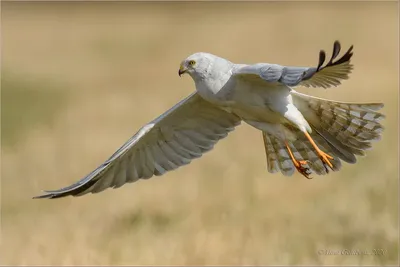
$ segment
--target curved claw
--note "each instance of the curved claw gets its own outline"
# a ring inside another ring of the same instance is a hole
[[[294,161],[295,166],[298,172],[308,179],[312,179],[312,177],[310,177],[311,173],[312,173],[309,167],[303,165],[308,165],[308,162],[306,161],[301,161],[295,160],[297,161]]]
[[[298,172],[304,176],[308,179],[312,179],[312,178],[308,176],[311,174],[311,171],[309,167],[303,165],[308,165],[308,161],[304,160],[296,160],[294,156],[288,142],[286,141],[285,140],[285,144],[288,151],[291,159]]]

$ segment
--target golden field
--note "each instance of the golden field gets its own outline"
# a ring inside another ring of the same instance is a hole
[[[397,265],[399,257],[398,194],[398,57],[398,4],[394,2],[347,2],[325,3],[320,2],[198,3],[53,3],[1,2],[2,45],[1,154],[1,246],[0,263],[7,265],[330,265]],[[216,145],[215,149],[189,165],[160,177],[127,185],[117,190],[109,189],[100,194],[54,200],[31,200],[44,189],[58,189],[83,177],[106,159],[144,124],[153,119],[193,91],[195,86],[189,77],[179,78],[177,73],[180,61],[196,51],[211,52],[238,63],[271,62],[285,65],[312,66],[317,65],[319,49],[324,49],[330,56],[333,42],[340,39],[344,50],[354,43],[354,70],[350,78],[339,87],[326,90],[298,88],[301,92],[336,100],[362,102],[383,102],[385,115],[383,139],[354,165],[344,164],[342,171],[308,180],[298,174],[291,177],[268,173],[261,133],[245,124]],[[344,251],[383,251],[383,255],[324,255]]]

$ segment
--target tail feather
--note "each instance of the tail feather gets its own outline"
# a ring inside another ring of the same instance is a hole
[[[345,114],[333,107],[328,107],[324,110],[320,110],[321,106],[318,108],[313,108],[317,115],[324,119],[322,123],[335,128],[338,130],[348,127],[350,132],[354,136],[362,140],[368,140],[378,138],[383,129],[378,120],[372,121],[370,116],[373,113],[368,113],[365,115],[366,119],[361,118],[354,116],[349,113]],[[376,117],[379,119],[380,117]]]
[[[290,142],[290,147],[294,153],[294,157],[298,160],[303,160],[308,162],[307,166],[306,167],[310,168],[313,172],[319,174],[317,175],[322,175],[326,174],[326,172],[325,167],[324,167],[322,162],[317,155],[314,150],[310,149],[309,145],[312,145],[307,141],[308,142],[303,142],[299,140],[298,140],[294,142]],[[298,153],[300,156],[295,155]]]
[[[365,156],[365,152],[359,148],[353,147],[346,145],[347,141],[345,138],[341,138],[337,136],[336,136],[330,132],[325,128],[319,127],[313,127],[314,130],[318,133],[330,144],[339,150],[345,156],[343,160],[349,163],[355,163],[356,161],[356,155],[359,156]]]
[[[292,93],[294,102],[314,130],[320,135],[332,146],[341,152],[342,155],[337,155],[343,160],[350,163],[356,163],[356,156],[365,156],[365,151],[372,148],[372,142],[379,140],[384,129],[380,122],[385,116],[377,111],[384,106],[382,103],[349,103],[333,101],[314,97],[299,93],[295,91]]]
[[[290,176],[295,172],[295,168],[286,149],[285,148],[283,142],[279,141],[276,137],[269,134],[263,131],[262,133],[263,135],[265,149],[266,153],[267,161],[267,168],[270,173],[275,173],[279,171],[286,176]]]
[[[267,159],[267,168],[270,173],[274,173],[279,171],[286,176],[290,176],[294,173],[296,169],[290,157],[283,141],[276,137],[265,132],[263,132],[263,136]],[[294,130],[297,138],[295,141],[288,141],[290,148],[292,151],[296,160],[303,160],[309,163],[305,166],[310,169],[312,173],[316,173],[318,175],[323,175],[327,174],[326,168],[309,141],[306,138],[304,134],[299,130]],[[337,155],[335,155],[333,147],[328,144],[322,137],[315,133],[311,134],[311,135],[318,146],[326,152],[332,154],[334,158],[332,162],[333,164],[333,170],[336,171],[341,168],[341,163]]]
[[[312,130],[311,136],[319,148],[333,157],[332,163],[334,172],[340,170],[342,160],[348,163],[356,163],[356,156],[365,156],[365,151],[372,148],[372,142],[379,140],[384,129],[380,122],[385,116],[377,111],[384,106],[380,103],[348,103],[332,101],[318,98],[306,95],[293,91],[292,93],[294,105],[298,108],[310,125]],[[295,167],[289,156],[283,140],[267,133],[263,132],[264,143],[267,155],[268,172],[275,172],[280,171],[285,175],[292,175]],[[323,175],[327,173],[326,168],[313,147],[304,134],[298,129],[293,128],[289,130],[297,137],[294,141],[289,141],[289,145],[294,155],[297,160],[304,160],[308,162],[308,166],[312,172],[318,175]]]
[[[279,171],[280,170],[278,160],[278,156],[275,151],[271,138],[266,132],[263,132],[263,136],[264,144],[267,160],[267,168],[268,172],[273,173],[275,173]]]
[[[305,146],[308,152],[309,156],[308,160],[311,161],[312,169],[316,174],[322,175],[326,174],[326,168],[321,160],[317,154],[313,146],[301,131],[298,131],[297,136],[299,137],[294,143],[295,146]],[[328,154],[332,155],[334,159],[332,160],[333,170],[336,171],[341,168],[341,163],[335,151],[334,147],[330,145],[326,140],[316,133],[312,133],[311,136],[318,147]]]
[[[276,142],[275,139],[272,143],[275,153],[278,157],[278,165],[280,170],[282,174],[286,176],[290,176],[294,173],[295,169],[287,150],[283,142]]]

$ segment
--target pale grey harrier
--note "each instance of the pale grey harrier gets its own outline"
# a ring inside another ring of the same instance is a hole
[[[347,79],[352,69],[350,62],[353,46],[338,60],[337,56],[342,48],[337,40],[333,47],[333,54],[325,66],[325,51],[320,52],[318,65],[314,67],[290,67],[266,63],[250,65],[233,63],[223,58],[207,53],[194,53],[180,64],[179,75],[188,73],[195,83],[196,91],[163,114],[143,127],[107,160],[83,179],[72,185],[55,191],[47,191],[37,198],[57,198],[70,195],[79,196],[89,193],[98,193],[110,187],[117,188],[127,183],[160,175],[189,163],[192,159],[201,157],[203,153],[211,150],[215,144],[243,121],[261,131],[266,151],[268,171],[272,173],[280,171],[285,175],[292,175],[296,169],[307,178],[313,172],[318,175],[327,174],[329,169],[336,171],[340,169],[342,160],[349,163],[356,163],[356,155],[364,155],[364,150],[371,148],[371,141],[378,140],[383,129],[379,121],[384,116],[376,111],[384,106],[379,103],[347,103],[322,99],[299,93],[292,88],[296,86],[317,87],[326,88],[339,85],[343,79]]]

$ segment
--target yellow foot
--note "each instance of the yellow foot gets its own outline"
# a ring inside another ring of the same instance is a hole
[[[291,159],[298,172],[304,176],[308,179],[312,179],[312,178],[308,176],[311,174],[311,170],[307,167],[303,165],[308,165],[307,161],[301,160],[300,161],[296,159],[295,158],[291,150],[288,142],[286,141],[285,140],[285,144],[288,151]]]
[[[317,151],[320,158],[324,164],[324,165],[328,165],[333,171],[333,164],[329,161],[334,159],[333,158],[333,157],[327,154],[321,150]],[[326,170],[328,171],[327,167]]]
[[[318,147],[315,143],[314,141],[308,132],[303,133],[305,134],[307,138],[318,154],[319,158],[321,159],[326,170],[326,172],[328,172],[328,168],[325,166],[328,165],[333,171],[333,166],[331,162],[329,161],[333,159],[333,157],[327,154],[320,149]]]
[[[308,167],[305,166],[303,166],[308,164],[307,161],[292,160],[298,172],[304,176],[308,179],[312,179],[312,177],[310,177],[311,171]]]

